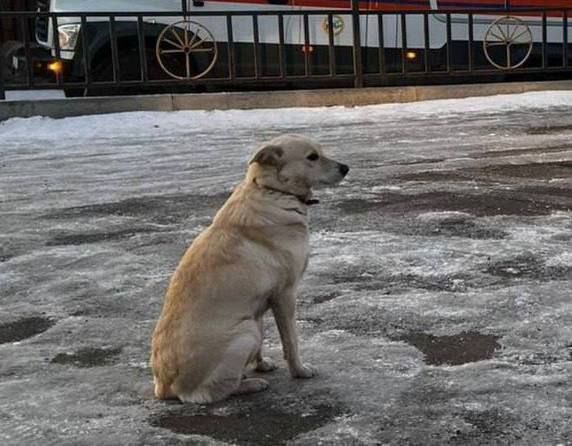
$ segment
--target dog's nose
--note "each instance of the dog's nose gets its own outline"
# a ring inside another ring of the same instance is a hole
[[[345,176],[349,171],[349,166],[348,166],[344,164],[339,164],[339,170],[341,173],[341,174]]]

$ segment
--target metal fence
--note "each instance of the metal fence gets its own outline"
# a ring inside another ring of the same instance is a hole
[[[12,89],[61,89],[78,94],[97,94],[103,92],[188,89],[284,88],[305,88],[331,86],[374,86],[404,83],[439,82],[486,79],[518,79],[525,75],[568,76],[571,70],[568,9],[463,9],[412,11],[361,9],[358,0],[352,0],[346,9],[279,10],[189,11],[184,0],[179,11],[109,12],[0,12],[0,18],[9,18],[17,23],[23,37],[20,47],[8,54],[0,51],[0,99],[4,99],[4,91]]]

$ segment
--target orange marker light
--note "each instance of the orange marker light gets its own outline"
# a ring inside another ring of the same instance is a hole
[[[48,70],[49,70],[57,74],[60,74],[63,70],[63,65],[60,61],[56,61],[51,63],[47,65]]]
[[[406,58],[411,61],[416,59],[417,57],[417,53],[413,51],[407,51],[405,55]]]

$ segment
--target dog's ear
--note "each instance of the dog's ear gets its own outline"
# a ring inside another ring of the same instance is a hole
[[[266,145],[261,148],[254,156],[250,161],[249,164],[257,163],[261,165],[274,166],[280,166],[283,164],[281,159],[285,151],[280,147],[275,145]]]

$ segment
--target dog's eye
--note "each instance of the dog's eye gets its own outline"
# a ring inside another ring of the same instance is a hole
[[[311,153],[311,154],[307,156],[307,159],[311,161],[317,161],[319,159],[319,155],[316,153]]]

